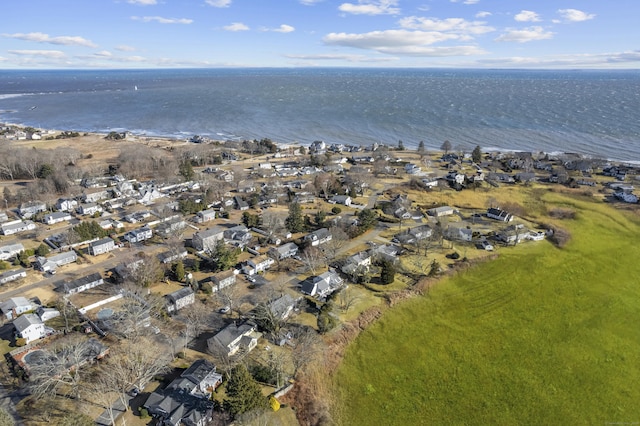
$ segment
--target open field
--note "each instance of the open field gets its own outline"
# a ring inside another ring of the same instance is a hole
[[[341,425],[393,424],[605,424],[609,422],[636,422],[640,420],[640,330],[637,325],[640,318],[639,255],[640,222],[637,217],[614,209],[598,201],[545,191],[541,197],[547,207],[561,206],[577,211],[576,219],[555,220],[572,233],[571,242],[562,250],[545,241],[502,250],[497,260],[485,263],[449,279],[432,288],[428,295],[410,300],[388,311],[380,321],[369,328],[351,345],[334,381],[338,401],[335,415]]]

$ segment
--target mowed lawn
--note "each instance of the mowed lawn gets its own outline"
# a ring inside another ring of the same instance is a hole
[[[512,249],[500,249],[498,259],[440,283],[427,296],[413,299],[386,312],[382,319],[363,333],[350,347],[341,366],[335,375],[336,417],[342,425],[600,425],[619,422],[640,422],[640,220],[600,202],[575,199],[551,193],[543,197],[551,209],[555,205],[576,210],[578,218],[555,222],[572,232],[572,241],[562,250],[546,242],[528,242]]]

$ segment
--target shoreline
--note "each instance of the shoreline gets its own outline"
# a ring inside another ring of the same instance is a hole
[[[120,141],[137,143],[152,142],[153,140],[170,143],[198,144],[203,145],[214,143],[223,145],[228,142],[236,143],[251,139],[237,137],[238,140],[228,139],[216,139],[205,136],[207,142],[199,143],[189,141],[192,137],[201,135],[194,133],[190,136],[186,136],[182,138],[172,135],[137,133],[122,129],[124,130],[113,130],[113,132],[120,133],[124,133],[128,136]],[[640,166],[640,159],[636,160],[621,160],[610,158],[600,158],[594,155],[578,152],[556,151],[541,151],[518,149],[506,149],[488,146],[486,147],[480,146],[483,153],[503,153],[507,154],[524,153],[529,152],[535,155],[549,156],[549,158],[557,159],[563,156],[576,156],[582,159],[593,160],[601,160],[610,163],[620,164],[632,166]],[[77,132],[84,136],[94,136],[104,139],[110,132],[76,130],[66,129],[45,129],[21,124],[6,122],[0,122],[0,127],[14,127],[22,130],[31,127],[43,134],[51,135],[66,132]],[[306,144],[298,141],[286,142],[273,141],[280,149],[284,149],[294,146],[298,146],[307,148],[312,144]],[[12,140],[20,142],[51,142],[43,138],[40,139]],[[410,146],[402,151],[411,152],[417,152],[416,148]],[[427,147],[426,152],[441,152],[440,148],[428,149]],[[381,146],[385,146],[391,150],[395,150],[396,146],[379,144]],[[365,153],[367,146],[363,145],[354,145],[365,148]],[[471,149],[463,151],[467,154],[471,151]],[[262,138],[270,139],[267,135]],[[453,148],[452,153],[457,151]],[[9,141],[13,139],[5,139]]]

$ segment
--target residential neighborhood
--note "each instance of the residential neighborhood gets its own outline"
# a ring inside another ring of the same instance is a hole
[[[516,188],[527,185],[588,192],[623,209],[636,203],[632,176],[640,175],[634,167],[593,160],[587,164],[559,157],[488,152],[479,161],[466,154],[409,152],[378,144],[367,147],[313,142],[310,147],[279,147],[270,141],[215,142],[198,139],[143,147],[157,156],[148,159],[138,147],[121,148],[125,154],[102,159],[79,157],[75,160],[87,170],[68,177],[62,190],[20,192],[7,177],[0,249],[0,308],[4,323],[1,333],[14,378],[34,396],[45,390],[59,397],[85,392],[84,374],[71,374],[72,369],[97,375],[130,359],[156,356],[142,375],[127,377],[126,390],[113,385],[103,392],[109,401],[97,400],[90,410],[96,420],[106,425],[120,417],[147,415],[159,424],[205,425],[221,406],[233,368],[245,365],[265,398],[285,398],[306,360],[297,359],[296,348],[309,341],[321,348],[327,335],[386,296],[465,265],[469,260],[489,258],[515,245],[552,243],[561,230],[532,220],[527,203],[501,196],[493,199],[495,188]],[[77,348],[77,362],[55,371],[69,379],[53,387],[39,373],[38,356],[68,356]],[[135,411],[114,409],[135,402]],[[131,164],[134,158],[144,158],[145,164]],[[81,398],[98,398],[87,392]]]

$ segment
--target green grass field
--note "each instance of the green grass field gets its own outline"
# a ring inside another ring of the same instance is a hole
[[[587,425],[602,425],[611,422],[640,422],[640,221],[603,203],[549,193],[544,195],[545,204],[573,208],[577,213],[577,219],[555,222],[570,230],[573,240],[562,250],[546,242],[529,242],[512,249],[501,249],[499,258],[438,284],[427,296],[413,299],[388,311],[380,321],[367,330],[349,347],[346,357],[334,377],[336,400],[335,416],[342,425],[477,425]]]

